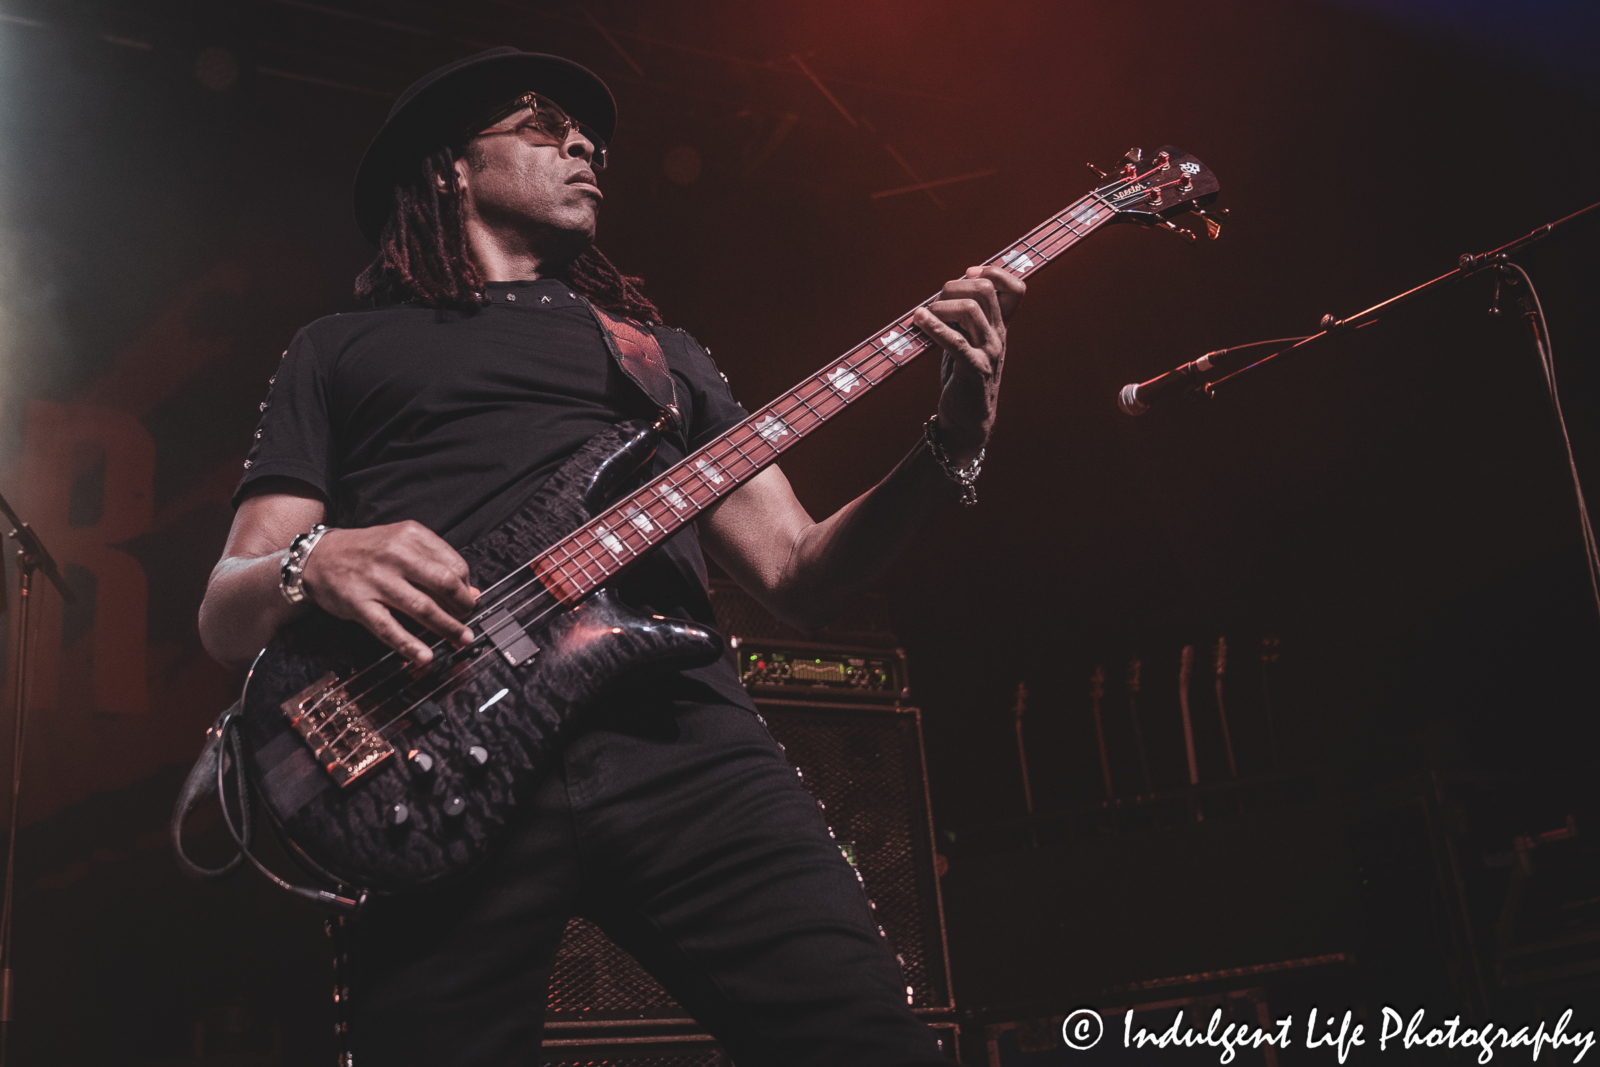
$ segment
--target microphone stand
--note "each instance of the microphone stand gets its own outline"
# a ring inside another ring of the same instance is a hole
[[[12,773],[3,902],[0,906],[0,1067],[6,1064],[11,1024],[14,1020],[13,1001],[12,931],[15,893],[15,861],[23,755],[28,643],[32,579],[35,570],[41,570],[69,604],[76,599],[36,532],[22,520],[1,494],[0,509],[13,528],[10,535],[17,543],[18,579],[18,637],[15,661],[15,700]],[[0,561],[0,611],[4,610],[4,565]]]
[[[1385,312],[1428,291],[1487,269],[1498,275],[1491,315],[1499,316],[1503,289],[1511,289],[1520,308],[1534,352],[1545,374],[1552,409],[1565,445],[1578,509],[1588,571],[1596,607],[1600,611],[1600,551],[1591,522],[1560,404],[1544,317],[1530,278],[1520,266],[1511,262],[1511,255],[1600,208],[1599,201],[1490,251],[1476,255],[1462,254],[1458,268],[1343,319],[1327,314],[1320,320],[1321,331],[1212,381],[1196,386],[1191,391],[1212,398],[1218,387],[1279,357],[1308,347],[1328,337],[1376,323]]]
[[[1197,386],[1195,390],[1208,398],[1215,397],[1216,388],[1283,355],[1302,350],[1328,338],[1375,322],[1388,310],[1447,283],[1459,280],[1487,268],[1503,270],[1510,255],[1548,236],[1556,230],[1600,208],[1599,201],[1565,217],[1540,227],[1526,235],[1490,251],[1477,255],[1465,254],[1460,257],[1458,268],[1345,318],[1327,314],[1319,321],[1320,331],[1261,358],[1224,376]]]

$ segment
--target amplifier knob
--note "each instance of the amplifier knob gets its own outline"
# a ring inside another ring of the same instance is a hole
[[[418,750],[411,753],[409,757],[414,767],[419,771],[423,773],[431,772],[434,762],[433,758],[429,753]]]
[[[406,823],[409,817],[409,810],[406,804],[400,803],[393,804],[389,811],[390,821],[393,826],[400,826]]]
[[[452,796],[443,804],[443,811],[445,815],[453,817],[459,816],[466,810],[466,801],[461,796]]]
[[[468,750],[468,755],[471,760],[479,766],[483,766],[488,762],[489,754],[485,747],[478,745],[473,745]]]

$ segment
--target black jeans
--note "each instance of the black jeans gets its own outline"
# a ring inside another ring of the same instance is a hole
[[[931,1031],[910,1013],[900,968],[879,931],[857,877],[832,839],[816,805],[759,719],[740,706],[679,703],[668,709],[611,716],[569,742],[560,765],[533,791],[496,861],[457,887],[424,898],[375,902],[352,931],[352,1050],[360,1067],[510,1067],[536,1064],[551,962],[570,915],[585,916],[640,962],[745,1067],[773,1064],[838,1067],[943,1064]]]

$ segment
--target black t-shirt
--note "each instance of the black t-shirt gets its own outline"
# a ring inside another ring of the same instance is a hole
[[[298,332],[273,379],[234,504],[262,477],[285,476],[307,483],[327,499],[330,526],[358,528],[415,519],[459,549],[499,524],[590,437],[621,420],[653,417],[656,407],[610,358],[592,313],[566,285],[555,280],[490,284],[490,304],[474,314],[406,306],[324,317]],[[623,575],[621,592],[635,606],[712,625],[704,561],[691,524],[680,530]],[[707,353],[682,330],[654,329],[673,375],[691,452],[747,417]],[[709,685],[723,697],[748,706],[748,699],[726,659],[711,667],[650,679],[656,695],[693,700],[696,683]],[[684,457],[683,442],[667,436],[653,461],[658,474]]]

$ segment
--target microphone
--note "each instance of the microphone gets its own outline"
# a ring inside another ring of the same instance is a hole
[[[1192,388],[1200,376],[1211,370],[1215,365],[1212,358],[1226,354],[1230,348],[1209,352],[1195,360],[1181,365],[1170,371],[1144,382],[1125,385],[1119,393],[1118,402],[1121,409],[1130,416],[1143,415],[1152,403],[1167,395],[1186,391]]]

